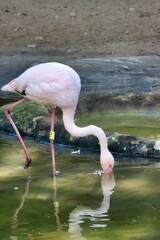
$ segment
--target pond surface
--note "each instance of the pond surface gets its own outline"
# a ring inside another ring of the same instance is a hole
[[[12,239],[13,240],[31,240],[35,239],[48,240],[55,239],[62,240],[66,239],[85,240],[96,240],[101,239],[116,240],[120,239],[131,240],[156,240],[160,239],[160,206],[159,202],[160,196],[160,174],[159,163],[150,159],[130,158],[115,156],[116,164],[114,171],[114,175],[95,175],[95,171],[100,169],[99,158],[99,153],[81,150],[79,154],[73,153],[76,149],[63,146],[55,146],[56,162],[57,168],[60,172],[56,179],[52,180],[51,167],[51,157],[49,144],[41,144],[31,140],[25,139],[26,144],[33,160],[31,167],[27,170],[23,170],[24,154],[16,137],[12,136],[0,136],[0,164],[1,168],[0,175],[0,235],[2,240]]]
[[[121,134],[125,134],[142,137],[150,139],[159,139],[160,137],[160,112],[140,110],[141,111],[135,110],[130,110],[126,111],[122,110],[120,111],[116,110],[118,111],[110,111],[98,113],[99,112],[87,114],[83,116],[82,116],[78,119],[77,123],[82,125],[85,126],[91,123],[97,125],[98,125],[103,129],[108,132],[117,132]]]

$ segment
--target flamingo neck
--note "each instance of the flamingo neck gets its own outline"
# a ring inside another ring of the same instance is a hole
[[[74,121],[75,109],[66,108],[64,109],[63,110],[63,119],[64,125],[67,131],[74,137],[85,137],[91,135],[93,135],[97,137],[99,141],[100,145],[101,155],[106,154],[107,151],[108,153],[108,144],[106,136],[103,130],[100,128],[94,125],[90,125],[86,127],[79,127],[75,125]]]

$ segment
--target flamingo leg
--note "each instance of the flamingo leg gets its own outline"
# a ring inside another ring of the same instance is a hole
[[[56,168],[55,159],[54,144],[55,133],[54,130],[54,124],[55,112],[55,108],[52,108],[51,117],[51,124],[49,137],[51,150],[52,160],[52,169],[53,177],[57,176],[56,175]]]
[[[24,168],[29,168],[30,162],[31,164],[31,159],[29,155],[28,151],[20,134],[10,114],[11,110],[16,106],[26,101],[28,101],[28,99],[24,98],[19,101],[13,104],[6,107],[4,111],[6,116],[7,117],[9,121],[16,133],[23,148],[24,152],[26,156],[26,160]]]

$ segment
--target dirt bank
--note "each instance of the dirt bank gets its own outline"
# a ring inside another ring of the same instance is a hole
[[[62,60],[67,58],[75,58],[92,56],[121,56],[150,55],[156,55],[160,53],[160,4],[159,0],[120,0],[98,0],[87,1],[85,0],[63,0],[59,1],[53,0],[19,0],[15,1],[9,0],[4,1],[0,1],[0,55],[31,54],[45,54],[53,56],[60,56]]]

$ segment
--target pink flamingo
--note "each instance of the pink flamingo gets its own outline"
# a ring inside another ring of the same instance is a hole
[[[105,173],[111,173],[114,165],[114,159],[112,155],[108,149],[108,145],[106,136],[103,130],[97,126],[91,125],[84,127],[77,127],[74,122],[74,118],[75,112],[77,106],[81,85],[80,78],[78,74],[71,68],[63,64],[51,62],[52,63],[43,63],[32,67],[28,69],[18,77],[11,81],[6,85],[1,88],[2,91],[6,91],[15,92],[22,95],[23,99],[6,107],[5,109],[5,113],[9,121],[13,127],[20,141],[26,155],[26,159],[25,168],[28,168],[31,162],[31,158],[20,134],[16,126],[11,117],[10,113],[13,108],[18,105],[28,100],[36,102],[36,103],[51,106],[52,111],[51,114],[50,142],[52,158],[52,166],[53,174],[55,177],[56,170],[55,166],[54,149],[54,122],[55,110],[56,106],[61,107],[63,114],[63,120],[65,128],[72,136],[77,137],[82,137],[90,135],[94,135],[98,138],[100,145],[100,162],[103,169]]]

